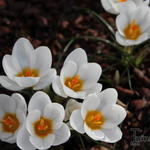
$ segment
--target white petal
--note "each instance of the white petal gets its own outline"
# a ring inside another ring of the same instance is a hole
[[[150,33],[148,29],[147,31],[140,36],[135,42],[135,45],[137,45],[144,42],[145,41],[149,39],[150,35]]]
[[[134,41],[131,43],[132,42],[128,43],[129,40],[128,40],[117,31],[115,37],[116,35],[116,39],[119,44],[123,46],[129,46],[134,45]]]
[[[87,96],[83,102],[81,110],[82,117],[85,118],[88,111],[94,110],[98,110],[96,109],[98,108],[100,104],[100,100],[98,96],[95,94],[91,94]]]
[[[23,89],[23,87],[20,87],[17,83],[10,79],[6,76],[0,76],[0,84],[5,88],[12,91],[19,91]]]
[[[8,142],[9,141],[9,137],[10,139],[13,135],[13,133],[11,133],[0,131],[0,139],[5,142]]]
[[[112,0],[101,0],[102,5],[104,9],[108,12],[112,14],[118,14],[119,12],[119,11],[116,6]]]
[[[149,16],[150,18],[150,11],[148,6],[143,6],[145,5],[138,7],[138,9],[136,9],[135,18],[136,22],[137,20],[137,24],[139,24],[141,26],[142,30],[143,33],[145,31],[146,33],[147,28],[148,30],[150,26],[150,22],[148,21],[150,21]]]
[[[74,98],[78,98],[83,99],[85,97],[86,93],[84,91],[78,92],[76,92],[64,85],[63,88],[64,91],[66,95],[68,95],[70,97]]]
[[[77,71],[77,66],[75,62],[71,61],[67,61],[64,65],[61,70],[60,77],[62,81],[62,84],[64,84],[64,82],[65,78],[70,77],[74,77],[72,76],[76,75]]]
[[[39,82],[40,78],[41,77],[16,77],[14,78],[17,83],[20,87],[26,88],[31,87],[35,85]]]
[[[0,108],[0,120],[2,120],[5,114],[4,110],[1,108],[1,105]]]
[[[87,57],[86,53],[83,49],[79,48],[76,49],[69,54],[66,59],[64,63],[65,65],[69,60],[70,62],[70,60],[75,62],[76,63],[78,67],[86,63],[87,63]]]
[[[64,92],[62,83],[61,83],[59,75],[58,77],[57,75],[52,83],[52,87],[55,93],[58,94],[58,95],[63,97],[66,98],[67,96]]]
[[[16,109],[16,116],[20,123],[20,125],[21,127],[24,122],[25,122],[26,118],[26,114],[20,109]]]
[[[55,135],[53,134],[49,134],[48,136],[43,139],[43,149],[46,150],[44,149],[49,149],[53,144],[55,140]]]
[[[69,140],[70,135],[70,131],[68,127],[64,122],[63,124],[59,129],[55,130],[55,134],[54,132],[55,136],[55,139],[53,145],[54,146],[56,146],[64,143]]]
[[[15,134],[10,137],[6,139],[3,140],[6,142],[12,144],[16,143],[16,134]],[[5,141],[6,140],[8,141]]]
[[[128,25],[129,23],[130,25],[130,21],[127,15],[123,13],[123,14],[118,15],[116,19],[116,25],[119,32],[123,37],[124,35],[124,30]]]
[[[81,114],[81,110],[74,110],[71,115],[70,118],[70,124],[72,128],[82,134],[85,133],[84,128],[84,124]]]
[[[23,126],[19,131],[17,135],[16,142],[18,147],[23,150],[35,150],[36,149],[31,143],[29,140],[29,137],[30,135],[26,129],[25,124]]]
[[[32,146],[33,144],[35,148],[36,147],[38,149],[44,150],[50,148],[52,145],[55,139],[55,136],[52,134],[50,134],[50,135],[43,139],[36,136],[30,136],[30,139],[29,139],[32,144]]]
[[[103,132],[105,136],[104,137],[101,141],[102,141],[110,143],[115,143],[121,139],[122,137],[122,133],[119,127],[114,127],[116,128],[108,129],[102,129],[102,133]]]
[[[133,11],[137,9],[137,7],[135,3],[134,1],[133,3],[133,0],[129,1],[116,3],[116,6],[120,14],[124,13],[128,15],[129,15],[129,18],[133,13],[129,11]]]
[[[26,122],[26,127],[28,131],[31,135],[35,135],[34,127],[34,123],[39,120],[40,120],[41,116],[41,112],[40,111],[36,109],[37,110],[34,110],[28,113],[28,114]]]
[[[65,117],[64,121],[68,121],[72,112],[77,109],[81,109],[82,103],[80,103],[73,99],[71,99],[67,102],[65,110]]]
[[[115,105],[109,106],[107,106],[102,109],[102,112],[105,118],[105,122],[104,123],[103,128],[113,128],[119,125],[125,118],[127,113],[126,112],[124,108],[119,105],[113,104]]]
[[[21,109],[26,115],[27,110],[27,106],[26,102],[24,98],[21,94],[15,93],[11,95],[11,97],[16,103],[16,108],[17,108]]]
[[[121,35],[120,36],[119,32],[116,32],[116,39],[119,44],[124,46],[128,46],[137,45],[145,41],[149,38],[149,32],[146,32],[141,35],[137,40],[131,40],[127,39]]]
[[[35,135],[34,127],[34,123],[39,120],[40,120],[41,116],[41,112],[38,110],[36,109],[28,113],[28,115],[26,121],[26,127],[28,131],[31,135]]]
[[[85,123],[84,125],[84,129],[87,135],[93,139],[97,141],[98,140],[100,140],[104,138],[104,133],[100,130],[91,130]]]
[[[47,73],[48,69],[52,68],[51,67],[52,61],[52,56],[51,52],[49,48],[45,46],[41,46],[35,49],[36,61],[34,67],[40,70],[40,73],[43,75]]]
[[[84,82],[84,89],[88,89],[94,85],[99,79],[102,72],[102,70],[100,66],[101,65],[99,65],[96,63],[89,63],[82,65],[79,69],[78,73],[77,73]]]
[[[37,109],[42,112],[43,112],[44,109],[47,104],[51,103],[50,97],[45,93],[41,91],[39,91],[35,93],[31,98],[28,106],[28,110],[29,112],[35,109]]]
[[[33,89],[36,90],[44,89],[45,88],[51,84],[54,79],[56,75],[56,70],[54,69],[48,69],[50,70],[46,73],[48,74],[46,74],[40,78],[39,82],[37,83]]]
[[[10,79],[13,79],[13,75],[14,77],[20,70],[20,68],[15,67],[18,65],[15,66],[13,63],[13,57],[10,55],[5,55],[3,58],[2,62],[3,68],[5,72]]]
[[[16,109],[16,105],[15,101],[12,100],[10,96],[4,94],[0,94],[0,106],[3,111],[9,113],[15,113]]]
[[[100,107],[98,108],[103,108],[104,106],[111,105],[116,103],[118,98],[118,94],[116,90],[117,89],[109,88],[107,89],[106,89],[99,93],[98,94],[100,101]]]
[[[90,94],[94,93],[98,94],[102,89],[102,84],[98,83],[97,82],[94,86],[86,90],[85,89],[86,95],[87,96]]]
[[[14,137],[12,136],[15,134],[4,132],[3,130],[3,126],[4,125],[0,124],[0,140],[7,142],[8,138]]]
[[[22,38],[21,38],[17,40],[13,48],[12,55],[14,57],[18,60],[18,65],[19,63],[22,68],[27,67],[31,67],[32,69],[34,62],[35,64],[35,57],[34,53],[33,49],[34,51],[33,47],[28,39]]]
[[[48,105],[47,105],[44,110],[44,117],[49,119],[53,121],[53,128],[56,129],[60,128],[60,127],[62,124],[65,114],[65,112],[63,106],[57,103],[52,103]]]

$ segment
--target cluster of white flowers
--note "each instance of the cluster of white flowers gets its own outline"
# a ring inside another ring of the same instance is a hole
[[[41,90],[52,84],[52,87],[55,93],[65,98],[69,97],[74,99],[69,100],[66,106],[66,109],[60,104],[52,102],[49,96],[44,91],[37,91],[31,98],[27,107],[26,101],[21,94],[15,93],[10,96],[4,94],[0,94],[0,140],[10,143],[17,143],[19,148],[25,150],[46,149],[66,142],[70,137],[70,128],[75,130],[82,134],[86,133],[91,139],[113,143],[121,139],[122,133],[118,126],[125,118],[126,112],[124,108],[116,104],[118,97],[117,91],[114,89],[107,89],[101,92],[102,86],[98,81],[100,77],[102,70],[99,64],[95,63],[88,63],[86,52],[80,48],[76,49],[68,55],[61,70],[60,75],[56,75],[56,69],[51,69],[52,61],[52,56],[50,50],[46,47],[42,46],[34,50],[34,48],[28,40],[24,38],[20,38],[15,44],[11,55],[5,55],[3,59],[3,67],[7,76],[0,76],[0,84],[7,89],[14,91],[20,91],[27,88],[31,88],[34,90]],[[74,98],[83,99],[83,103],[80,103]],[[70,121],[66,124],[62,121]]]
[[[149,39],[150,39],[150,9],[148,5],[149,5],[149,0],[101,0],[102,5],[106,11],[107,11],[113,14],[117,14],[118,15],[116,19],[117,32],[116,33],[116,39],[118,43],[124,46],[128,46],[137,45]]]

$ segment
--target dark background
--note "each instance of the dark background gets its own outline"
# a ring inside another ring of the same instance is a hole
[[[100,24],[96,18],[83,10],[85,8],[95,11],[105,19],[115,28],[115,16],[108,13],[101,7],[100,0],[29,0],[0,0],[0,59],[2,59],[5,54],[11,54],[11,51],[16,40],[21,37],[26,37],[31,41],[35,48],[41,45],[47,46],[51,49],[53,56],[53,66],[56,66],[60,56],[63,52],[63,50],[70,39],[77,36],[88,36],[101,37],[106,39],[110,39],[109,33],[102,24]],[[131,73],[133,89],[130,89],[125,75],[121,75],[120,83],[116,83],[114,79],[115,70],[119,70],[122,74],[123,68],[117,61],[113,61],[109,59],[105,59],[101,56],[112,56],[116,53],[115,49],[101,42],[87,40],[86,38],[81,40],[76,40],[69,48],[67,52],[63,57],[64,58],[71,51],[75,48],[80,47],[86,50],[89,60],[99,63],[103,69],[103,74],[100,80],[103,85],[103,89],[109,87],[113,87],[117,89],[119,93],[119,99],[128,105],[128,115],[122,126],[123,136],[122,140],[117,143],[116,148],[118,150],[150,150],[150,141],[146,140],[142,142],[137,142],[137,146],[133,141],[134,147],[131,143],[135,138],[133,135],[134,128],[141,130],[137,132],[137,137],[145,136],[150,138],[150,92],[150,52],[146,57],[144,62],[138,68],[131,68]],[[82,150],[82,147],[78,137],[73,136],[69,141],[61,146],[52,148],[55,150]],[[109,150],[103,147],[96,143],[91,140],[83,138],[87,150]],[[9,144],[0,142],[0,150],[16,150],[17,146],[14,144]],[[10,94],[13,93],[0,87],[0,93],[5,93]],[[0,61],[0,68],[1,74],[4,74],[2,66]],[[63,61],[62,59],[58,66],[60,70]]]

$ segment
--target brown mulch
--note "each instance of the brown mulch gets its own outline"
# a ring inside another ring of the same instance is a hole
[[[110,40],[109,33],[104,29],[103,25],[98,22],[96,18],[88,14],[81,9],[87,8],[95,11],[102,16],[115,28],[115,17],[104,11],[100,4],[100,0],[91,1],[93,0],[47,0],[0,0],[0,55],[1,61],[5,54],[11,54],[12,47],[16,40],[21,37],[25,37],[29,39],[35,47],[42,45],[48,46],[51,50],[53,55],[53,66],[55,66],[66,45],[71,38],[77,36],[86,36],[88,35],[96,37],[102,37]],[[90,61],[95,61],[101,65],[104,71],[101,82],[103,84],[103,88],[112,87],[116,88],[119,94],[119,99],[123,101],[128,107],[128,114],[122,125],[123,137],[116,145],[117,150],[150,150],[150,140],[149,140],[135,142],[135,134],[134,136],[135,129],[139,129],[136,133],[137,137],[145,136],[150,138],[150,67],[150,57],[150,53],[145,59],[145,60],[139,68],[131,68],[131,73],[133,89],[130,89],[126,77],[120,79],[120,83],[113,82],[115,71],[118,70],[122,73],[122,67],[118,64],[106,71],[107,68],[112,65],[112,61],[108,61],[97,54],[101,54],[111,56],[112,52],[115,53],[115,50],[111,47],[101,42],[84,40],[76,40],[71,46],[67,52],[68,53],[75,48],[80,47],[86,50]],[[68,142],[60,146],[51,148],[55,150],[83,150],[83,149],[78,138],[72,137]],[[102,147],[89,140],[83,139],[87,149],[90,150],[108,150],[108,148]],[[0,149],[5,150],[17,150],[16,144],[8,144],[0,141]],[[1,87],[0,93],[3,93],[12,94]],[[1,62],[0,60],[0,68],[1,74],[4,74]],[[104,82],[105,76],[109,82]],[[58,65],[62,66],[62,62]],[[68,54],[65,54],[64,58]]]

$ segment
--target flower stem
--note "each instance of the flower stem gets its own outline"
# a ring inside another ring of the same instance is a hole
[[[79,139],[80,139],[83,150],[86,150],[86,148],[82,138],[80,134],[77,135],[79,135]]]
[[[56,68],[58,68],[62,58],[63,57],[65,53],[74,41],[74,39],[71,39],[67,44],[63,50],[63,52],[60,56],[58,60],[58,63],[56,64]]]
[[[117,143],[115,143],[113,149],[114,150],[116,150],[116,147]]]

